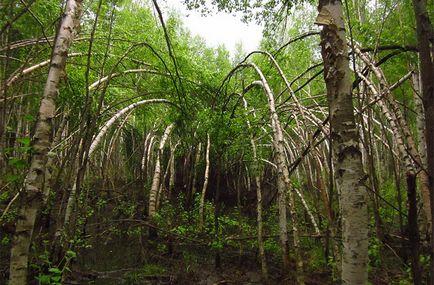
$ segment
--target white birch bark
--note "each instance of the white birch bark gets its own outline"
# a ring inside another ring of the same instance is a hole
[[[176,145],[171,145],[170,165],[170,169],[169,186],[169,190],[168,196],[170,197],[174,191],[175,189],[175,181],[176,175],[175,160],[176,156],[175,155],[176,149],[179,144],[179,143],[174,144]]]
[[[161,138],[157,155],[154,172],[152,184],[149,194],[149,204],[148,215],[151,219],[156,213],[157,209],[157,198],[158,192],[160,188],[161,172],[161,161],[164,149],[165,144],[171,132],[175,125],[171,123],[165,130],[163,135]]]
[[[201,154],[202,144],[203,143],[199,142],[196,152],[194,164],[194,170],[192,182],[191,198],[194,202],[194,196],[197,190],[197,185],[198,167],[199,162]]]
[[[253,173],[256,188],[257,200],[257,235],[258,243],[259,257],[261,265],[261,269],[262,277],[266,283],[268,281],[268,269],[265,252],[264,246],[263,235],[263,225],[262,194],[262,190],[260,178],[259,166],[259,162],[257,154],[257,149],[255,141],[253,135],[250,135],[250,141],[252,149],[253,159],[252,171]],[[247,112],[247,102],[243,96],[244,107]],[[251,129],[251,125],[249,120],[247,118],[247,125],[250,131]],[[248,180],[248,188],[250,188],[250,177]],[[248,178],[248,169],[246,168]]]
[[[204,177],[204,183],[202,189],[200,200],[199,211],[199,227],[202,229],[204,225],[204,208],[206,192],[208,187],[209,178],[210,166],[210,148],[211,144],[210,140],[210,136],[211,135],[207,134],[207,139],[206,154],[205,158],[206,162],[206,165]]]
[[[350,72],[343,12],[341,0],[319,0],[319,12],[315,23],[323,27],[321,34],[322,57],[324,61],[324,78],[326,83],[331,127],[330,134],[332,145],[336,183],[340,197],[340,203],[342,219],[342,267],[341,278],[342,284],[361,285],[366,285],[368,281],[368,222],[367,195],[366,186],[364,185],[366,177],[363,170],[358,141],[358,132],[355,122],[352,99],[352,89]]]
[[[22,194],[22,205],[19,211],[19,218],[16,225],[16,229],[11,249],[9,285],[22,285],[27,284],[28,264],[29,252],[37,214],[43,203],[43,196],[45,169],[48,157],[47,155],[52,141],[52,120],[54,119],[56,107],[55,102],[59,92],[59,81],[64,71],[68,50],[73,41],[81,12],[82,0],[68,0],[66,4],[66,9],[63,16],[55,43],[53,51],[47,79],[39,110],[39,114],[33,139],[33,151],[30,164],[30,168],[26,177],[24,187]]]
[[[163,103],[170,104],[172,103],[168,100],[164,99],[150,99],[146,100],[143,100],[133,103],[117,112],[116,114],[103,125],[97,135],[93,140],[89,149],[89,158],[104,136],[110,128],[117,120],[130,111],[140,106],[148,104],[159,103]]]
[[[287,231],[286,194],[291,189],[290,185],[289,172],[285,157],[285,152],[283,132],[276,109],[274,96],[265,77],[259,68],[253,63],[243,64],[246,66],[252,67],[260,77],[260,83],[267,97],[271,123],[273,134],[273,143],[275,154],[275,161],[278,173],[278,179],[277,183],[278,189],[278,199],[280,238],[282,249],[283,264],[286,272],[289,267],[289,247]],[[297,223],[292,192],[289,192],[290,214],[292,225],[293,243],[296,265],[296,278],[297,284],[304,284],[303,263],[301,256],[300,245],[299,240]]]

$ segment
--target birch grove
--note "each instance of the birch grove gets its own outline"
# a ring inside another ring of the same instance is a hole
[[[0,284],[86,284],[91,283],[202,284],[434,284],[433,193],[433,49],[432,2],[424,0],[381,0],[255,1],[213,0],[155,1],[4,0],[0,6]],[[259,30],[255,47],[234,39],[229,43],[211,44],[208,38],[222,32],[227,37],[256,39],[251,30],[239,31],[238,20]],[[191,28],[191,22],[199,13],[202,33]],[[211,19],[233,15],[233,21]]]

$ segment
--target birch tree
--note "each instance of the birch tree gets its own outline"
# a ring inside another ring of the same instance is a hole
[[[30,246],[34,227],[38,212],[43,204],[44,179],[48,157],[48,152],[52,142],[52,121],[55,115],[56,105],[55,101],[58,95],[60,78],[64,73],[65,64],[69,48],[71,45],[77,29],[81,12],[82,0],[68,0],[66,4],[66,9],[60,24],[57,37],[54,46],[50,65],[43,95],[39,109],[39,113],[32,145],[33,149],[30,165],[25,181],[21,199],[22,204],[20,210],[19,218],[16,225],[16,229],[13,244],[11,250],[9,285],[20,285],[27,284],[28,263]]]
[[[363,169],[357,129],[353,110],[351,76],[349,66],[345,26],[343,21],[342,2],[334,0],[319,0],[318,13],[316,24],[322,26],[321,39],[322,56],[324,63],[324,77],[326,84],[331,129],[330,133],[334,158],[334,165],[336,182],[340,195],[340,201],[342,220],[342,271],[341,276],[342,284],[363,285],[368,284],[368,216],[366,196],[365,176]]]
[[[157,155],[154,173],[152,184],[149,195],[149,202],[148,215],[152,218],[156,214],[157,208],[157,198],[158,192],[160,188],[161,178],[161,162],[163,154],[164,147],[167,140],[171,132],[174,127],[174,124],[169,124],[171,125],[167,126],[162,137],[161,138],[158,150]]]

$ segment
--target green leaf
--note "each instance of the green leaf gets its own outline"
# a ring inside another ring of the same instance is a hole
[[[39,282],[41,284],[50,284],[51,276],[47,275],[44,274],[43,276],[42,274],[40,275],[36,278]]]
[[[24,169],[27,165],[26,161],[22,159],[16,158],[10,158],[8,162],[8,166],[9,165],[14,168],[20,170]]]
[[[29,146],[31,142],[31,139],[28,137],[23,137],[21,138],[17,138],[17,142],[23,145],[24,146]]]
[[[26,122],[30,123],[34,121],[35,121],[35,120],[34,116],[28,114],[23,117],[23,118]]]
[[[61,274],[62,272],[59,268],[53,267],[54,268],[50,268],[48,271],[51,273]]]
[[[18,175],[7,175],[6,177],[6,181],[9,183],[18,181],[20,178],[20,176]]]
[[[73,250],[69,250],[66,252],[66,256],[71,258],[75,258],[77,256],[76,252],[72,251]]]

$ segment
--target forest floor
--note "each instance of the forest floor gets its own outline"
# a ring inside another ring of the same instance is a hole
[[[261,270],[257,260],[256,253],[247,251],[223,249],[219,252],[220,266],[216,268],[216,251],[210,250],[202,245],[163,240],[158,238],[152,241],[141,242],[138,238],[125,237],[105,242],[99,241],[90,248],[81,250],[76,264],[72,267],[73,271],[67,284],[93,284],[97,285],[124,284],[150,285],[165,284],[191,284],[206,285],[229,284],[243,284],[247,285],[264,284],[260,275]],[[281,275],[279,265],[280,260],[269,259],[270,284],[295,284],[294,274],[289,274],[286,278]],[[306,277],[306,284],[334,284],[330,279],[330,272],[320,271],[313,273],[309,273]]]
[[[143,285],[196,284],[200,285],[241,284],[249,285],[260,284],[265,284],[261,278],[257,252],[244,248],[227,246],[219,250],[212,249],[205,241],[182,238],[178,235],[163,235],[150,239],[145,226],[139,231],[127,232],[130,226],[116,226],[85,232],[86,244],[77,250],[77,257],[70,266],[71,272],[63,284],[68,285]],[[381,246],[377,253],[383,255],[378,260],[378,264],[374,264],[372,256],[369,276],[370,284],[375,285],[403,284],[407,285],[412,284],[403,268],[391,249]],[[331,279],[333,275],[328,266],[318,266],[314,268],[311,259],[305,258],[305,277],[307,285],[338,284]],[[268,284],[295,284],[295,271],[290,272],[286,277],[282,275],[281,262],[278,254],[268,254],[267,258],[270,280]],[[0,285],[7,281],[8,258],[8,249],[2,246],[0,265]],[[220,257],[220,266],[216,267],[216,256]],[[30,284],[39,284],[34,278]]]

